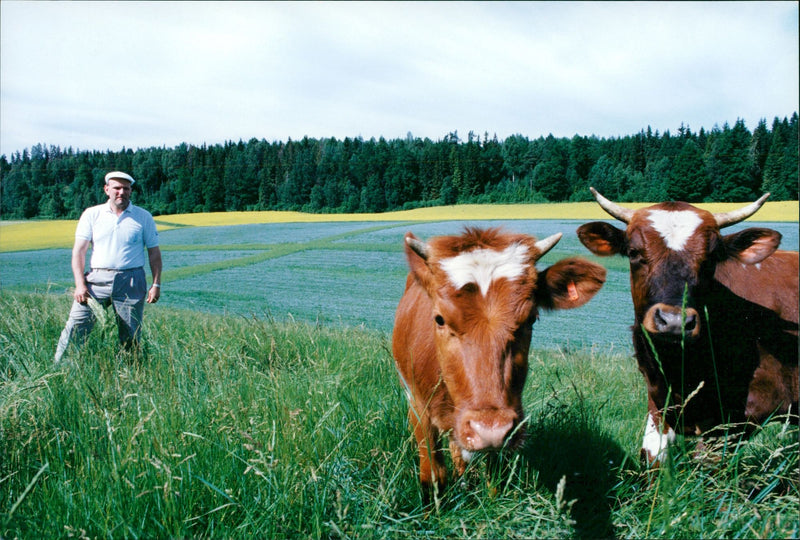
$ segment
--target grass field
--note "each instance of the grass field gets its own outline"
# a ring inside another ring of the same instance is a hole
[[[80,354],[71,353],[72,367],[53,367],[52,350],[68,307],[68,297],[0,293],[0,538],[111,537],[316,538],[320,537],[509,538],[617,537],[632,538],[796,538],[800,532],[798,512],[798,430],[776,422],[747,442],[715,448],[705,460],[696,460],[680,438],[668,465],[656,474],[643,471],[636,456],[643,429],[644,392],[640,376],[626,354],[533,352],[524,401],[528,418],[528,437],[520,452],[507,460],[505,474],[490,477],[481,458],[472,462],[462,482],[454,483],[432,507],[423,508],[417,481],[416,453],[406,423],[406,404],[389,354],[387,334],[363,329],[338,329],[244,317],[211,315],[153,307],[145,318],[145,355],[138,359],[117,356],[112,327],[97,328]]]

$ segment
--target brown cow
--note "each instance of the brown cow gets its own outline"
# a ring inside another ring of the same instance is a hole
[[[460,476],[473,452],[513,448],[519,444],[523,434],[521,393],[526,379],[532,326],[538,315],[538,309],[568,309],[583,305],[603,286],[606,272],[602,266],[577,258],[565,259],[538,273],[534,264],[561,239],[560,233],[539,241],[526,235],[468,228],[461,236],[435,237],[425,244],[409,232],[405,238],[405,250],[410,269],[405,292],[398,305],[393,335],[393,352],[397,367],[409,399],[409,418],[418,445],[421,482],[427,495],[432,487],[442,488],[446,482],[446,470],[440,444],[442,435],[449,432],[450,448],[455,469]]]
[[[774,415],[798,411],[798,252],[776,251],[782,235],[768,228],[751,228],[724,237],[719,229],[741,222],[755,213],[770,194],[743,208],[727,214],[714,214],[682,202],[663,203],[634,211],[612,202],[590,188],[601,208],[628,225],[624,231],[604,222],[587,223],[578,228],[579,239],[593,253],[603,256],[618,254],[629,257],[635,319],[633,334],[635,354],[648,390],[648,419],[641,454],[655,466],[665,458],[667,445],[675,438],[675,429],[696,436],[726,423],[762,423]],[[754,425],[748,424],[744,432],[752,431]]]

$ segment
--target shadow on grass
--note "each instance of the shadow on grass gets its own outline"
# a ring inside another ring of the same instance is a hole
[[[522,456],[530,469],[538,472],[538,481],[555,493],[562,476],[566,482],[564,501],[574,501],[571,508],[571,517],[575,522],[575,530],[581,538],[606,538],[615,536],[615,530],[612,520],[612,512],[616,499],[613,492],[620,481],[620,470],[624,468],[636,469],[636,461],[631,459],[613,438],[602,430],[599,421],[583,411],[563,408],[547,410],[529,426],[525,444],[521,451]]]

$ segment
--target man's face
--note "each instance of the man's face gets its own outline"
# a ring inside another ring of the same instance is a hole
[[[131,192],[131,184],[126,181],[115,179],[110,179],[104,188],[104,190],[108,197],[110,202],[118,209],[123,210],[129,205]]]

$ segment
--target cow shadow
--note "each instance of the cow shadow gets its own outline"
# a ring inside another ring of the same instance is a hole
[[[622,470],[638,470],[638,461],[630,457],[609,434],[604,433],[597,420],[581,411],[563,410],[554,412],[546,412],[528,427],[526,440],[519,453],[530,471],[536,471],[538,482],[556,494],[560,482],[564,479],[564,494],[562,500],[571,505],[570,512],[578,536],[586,538],[607,538],[616,536],[612,516],[616,500],[613,494],[615,486],[619,483]]]

